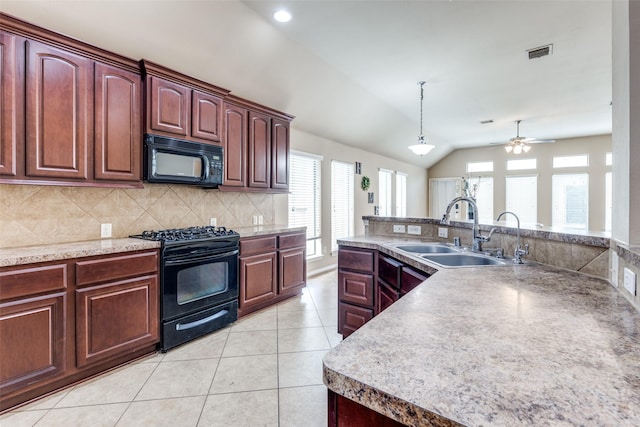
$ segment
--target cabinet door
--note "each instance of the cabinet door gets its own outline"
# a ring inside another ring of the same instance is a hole
[[[306,285],[306,251],[304,247],[296,248],[278,251],[279,257],[279,293],[294,293]]]
[[[246,186],[245,170],[247,138],[247,110],[232,104],[225,103],[224,112],[224,181],[224,185],[242,187]]]
[[[204,143],[210,142],[221,143],[222,137],[223,110],[222,103],[222,99],[213,95],[194,90],[192,93],[192,123],[191,136],[203,140]]]
[[[339,270],[338,275],[338,296],[339,300],[361,305],[373,308],[374,302],[374,278],[373,274],[359,273]]]
[[[265,188],[270,188],[271,143],[271,120],[269,116],[257,112],[249,111],[249,138],[248,142],[249,154],[248,187]]]
[[[27,176],[81,179],[88,179],[88,160],[93,139],[92,115],[93,101],[93,60],[31,40],[26,41],[26,109],[27,113],[26,128],[26,151],[27,155],[26,172]]]
[[[406,266],[404,266],[402,270],[401,281],[401,295],[404,295],[428,279],[429,274],[418,271]]]
[[[65,361],[65,346],[67,328],[65,324],[65,306],[66,292],[62,292],[36,297],[23,299],[12,302],[0,304],[0,347],[2,354],[0,358],[0,396],[5,395],[26,386],[61,374],[67,369]]]
[[[277,292],[277,284],[276,286],[277,275],[276,252],[247,257],[240,257],[240,274],[239,307],[241,310],[251,306],[267,302],[275,297]]]
[[[95,68],[95,135],[94,139],[95,159],[94,174],[96,179],[131,181],[141,181],[141,142],[142,138],[141,117],[141,79],[139,75],[107,65],[96,63]]]
[[[399,292],[381,281],[378,281],[377,285],[376,300],[376,315],[383,311],[399,299]]]
[[[144,277],[76,290],[76,330],[77,335],[76,360],[79,367],[115,356],[155,343],[159,341],[159,299],[157,274]]]
[[[184,86],[152,76],[149,76],[151,91],[148,108],[149,112],[148,123],[151,131],[160,131],[184,137],[186,137],[189,129],[190,107],[190,90]]]
[[[373,318],[373,309],[361,307],[341,302],[340,301],[338,309],[338,332],[342,334],[344,339],[347,337]]]
[[[23,40],[14,35],[0,31],[0,63],[1,71],[0,100],[2,107],[0,111],[0,175],[16,176],[17,172],[18,151],[23,152],[22,146],[24,142],[23,119],[25,114],[20,114],[24,95],[23,90],[24,72],[21,59],[24,60]]]
[[[278,189],[288,189],[289,178],[290,160],[289,155],[290,151],[289,122],[277,119],[272,119],[272,159],[271,166],[272,170],[271,177],[271,188]]]

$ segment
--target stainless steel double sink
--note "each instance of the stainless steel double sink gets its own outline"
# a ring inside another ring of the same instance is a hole
[[[440,266],[447,267],[465,267],[488,266],[503,266],[512,264],[505,260],[478,253],[469,252],[466,248],[452,246],[444,243],[434,242],[426,242],[424,243],[415,243],[389,244],[394,248],[405,253],[422,258]]]

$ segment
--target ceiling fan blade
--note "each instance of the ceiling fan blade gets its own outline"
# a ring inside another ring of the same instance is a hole
[[[531,140],[526,141],[527,144],[531,144],[550,143],[554,143],[557,141],[553,139],[547,139],[543,140],[539,139],[533,139]]]

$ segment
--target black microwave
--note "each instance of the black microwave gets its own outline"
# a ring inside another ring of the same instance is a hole
[[[219,146],[188,141],[147,134],[144,137],[144,159],[143,176],[144,180],[151,183],[164,183],[197,185],[202,187],[215,188],[223,183],[223,148]]]

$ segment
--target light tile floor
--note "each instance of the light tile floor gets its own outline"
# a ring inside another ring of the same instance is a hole
[[[158,353],[0,416],[0,427],[39,426],[154,426],[186,427],[193,426],[236,426],[325,427],[327,423],[326,405],[327,393],[322,380],[322,359],[325,353],[342,339],[337,332],[337,275],[335,271],[309,278],[303,294],[246,317],[223,329],[162,354]]]

